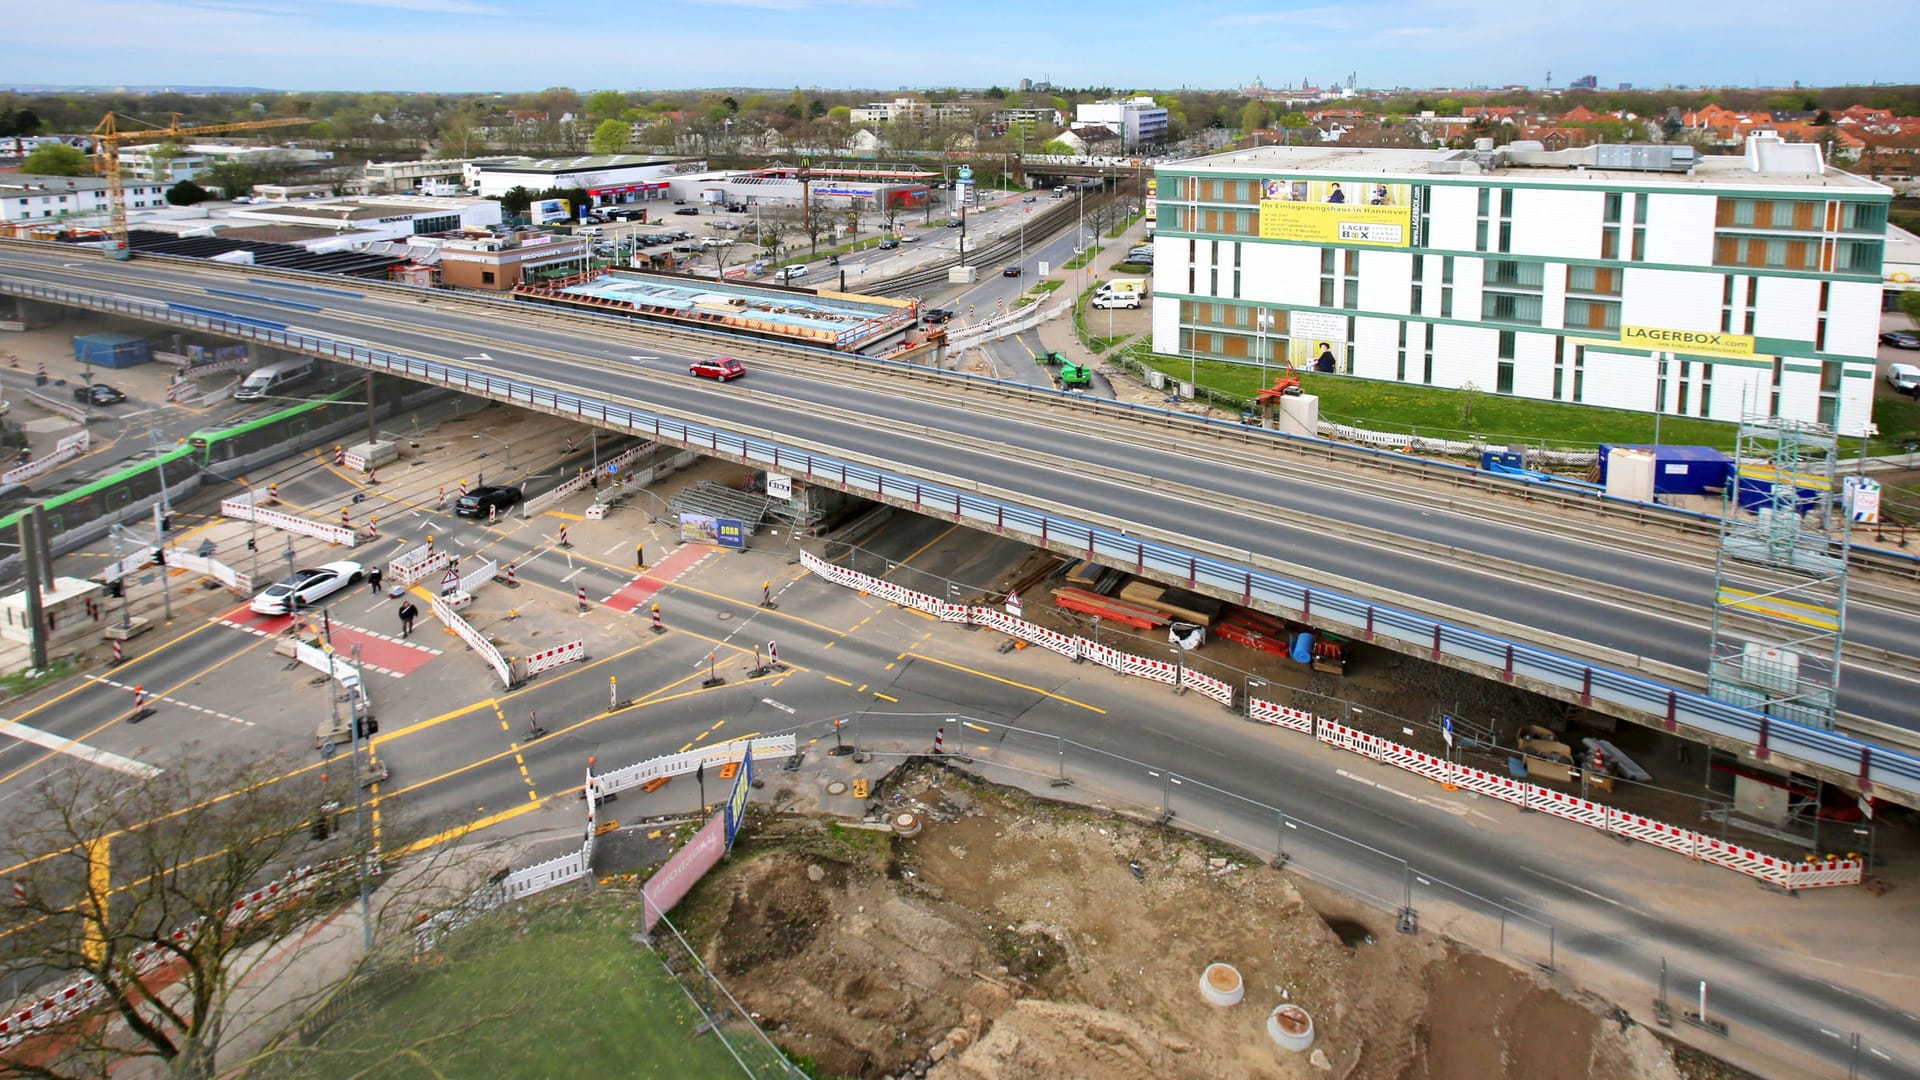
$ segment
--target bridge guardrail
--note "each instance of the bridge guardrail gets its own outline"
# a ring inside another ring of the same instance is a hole
[[[1366,601],[1165,544],[1145,542],[1113,530],[907,477],[658,414],[638,406],[588,398],[537,379],[500,377],[444,361],[417,358],[294,331],[287,324],[174,304],[161,304],[44,285],[0,281],[6,291],[270,343],[585,421],[790,473],[867,497],[912,506],[1051,547],[1055,541],[1083,547],[1088,558],[1187,580],[1188,586],[1238,596],[1244,605],[1312,615],[1366,641],[1392,637],[1403,651],[1427,651],[1435,661],[1446,657],[1547,689],[1560,699],[1627,710],[1671,731],[1681,725],[1775,753],[1839,776],[1851,777],[1866,794],[1882,786],[1920,804],[1920,758],[1829,731],[1807,727],[1589,662]]]

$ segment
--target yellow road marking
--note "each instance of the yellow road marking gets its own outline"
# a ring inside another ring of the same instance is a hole
[[[1035,693],[1051,699],[1082,708],[1100,715],[1108,714],[1105,709],[1030,685],[929,656],[922,655],[921,660],[978,677]]]

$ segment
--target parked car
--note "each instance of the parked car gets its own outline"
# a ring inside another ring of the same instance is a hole
[[[1097,309],[1135,309],[1141,306],[1141,298],[1139,294],[1130,292],[1113,294],[1095,295],[1090,302],[1091,307]]]
[[[278,581],[254,598],[250,606],[253,611],[263,614],[287,614],[298,608],[310,607],[326,597],[363,579],[364,567],[356,561],[337,561],[298,571]]]
[[[729,356],[716,356],[703,360],[695,361],[689,365],[689,373],[694,376],[714,379],[723,383],[745,375],[744,365],[738,360]]]
[[[944,324],[950,322],[953,317],[953,313],[950,309],[940,308],[927,308],[923,313],[923,320],[930,325]]]
[[[721,219],[712,223],[712,227],[718,229],[731,231],[741,229],[740,223],[725,219]]]
[[[456,516],[479,518],[488,516],[489,510],[505,510],[519,503],[524,496],[519,488],[500,486],[487,486],[478,488],[458,498],[455,508]]]
[[[1912,350],[1920,350],[1920,334],[1900,331],[1893,331],[1880,334],[1879,340],[1881,344],[1896,348]]]
[[[727,211],[733,213],[746,213],[748,210],[748,205],[741,203],[733,203],[726,206]]]
[[[888,250],[898,248],[900,244],[900,239],[892,237],[881,238],[877,245],[877,249]]]
[[[1021,276],[1023,272],[1023,266],[1016,264],[1006,266],[1003,270],[1003,276],[1008,277],[1016,278]]]
[[[78,385],[73,388],[73,396],[75,400],[96,406],[103,406],[124,402],[127,396],[118,389],[106,384],[95,383],[90,385]]]
[[[674,213],[680,215],[697,215],[701,212],[699,208],[695,206],[684,206],[675,210]]]
[[[1920,397],[1920,367],[1901,363],[1889,364],[1885,376],[1886,380],[1896,391]]]

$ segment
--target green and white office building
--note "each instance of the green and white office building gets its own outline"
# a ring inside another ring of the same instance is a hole
[[[1700,156],[1686,146],[1601,146],[1549,152],[1523,143],[1467,151],[1265,146],[1158,167],[1153,314],[1153,347],[1162,354],[1333,371],[1361,378],[1452,388],[1726,420],[1762,415],[1824,423],[1843,434],[1862,434],[1870,424],[1890,189],[1823,165],[1818,147],[1756,135],[1742,156]]]

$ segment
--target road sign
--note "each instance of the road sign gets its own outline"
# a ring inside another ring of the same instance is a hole
[[[769,474],[767,481],[767,494],[772,498],[787,500],[792,499],[792,478],[782,475]]]
[[[443,587],[448,587],[457,586],[459,582],[459,575],[457,570],[454,566],[449,566],[442,578],[442,583]]]
[[[606,472],[610,475],[614,475],[619,472],[619,468],[617,464],[613,463],[609,463],[606,467]]]
[[[1442,733],[1447,746],[1451,749],[1454,743],[1453,724],[1453,718],[1447,714],[1443,714],[1442,721]]]
[[[1037,275],[1041,277],[1047,276],[1050,272],[1050,264],[1046,261],[1040,261],[1037,265]]]

